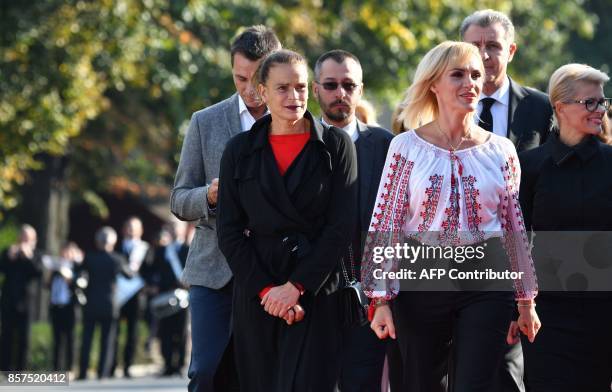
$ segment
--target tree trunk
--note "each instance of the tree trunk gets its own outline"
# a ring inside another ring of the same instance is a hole
[[[36,229],[38,236],[38,247],[47,254],[58,255],[62,245],[67,239],[69,227],[69,217],[70,195],[67,184],[68,176],[68,160],[66,156],[58,156],[45,155],[40,158],[44,165],[44,169],[30,172],[30,181],[23,187],[22,200],[18,215],[22,223],[29,223]]]

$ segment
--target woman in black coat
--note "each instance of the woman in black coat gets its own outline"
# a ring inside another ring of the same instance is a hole
[[[332,391],[337,377],[337,346],[339,340],[337,285],[338,281],[337,264],[355,228],[356,194],[356,159],[353,143],[341,129],[323,127],[306,109],[308,94],[308,73],[306,60],[297,53],[283,50],[272,54],[260,65],[258,89],[270,112],[254,124],[250,131],[236,136],[228,144],[221,160],[217,225],[220,249],[226,257],[234,275],[233,334],[241,389],[247,391]]]
[[[537,340],[533,343],[523,342],[527,385],[532,392],[565,391],[609,391],[612,380],[612,286],[609,279],[598,287],[596,282],[601,275],[610,275],[610,233],[612,229],[612,148],[598,140],[602,132],[602,121],[606,111],[610,106],[610,98],[604,98],[603,84],[610,78],[602,72],[584,64],[569,64],[561,67],[552,75],[549,85],[550,100],[553,107],[557,131],[552,133],[544,145],[519,155],[522,168],[520,199],[526,227],[536,232],[533,254],[541,290],[538,299],[538,312],[544,326]],[[583,242],[589,236],[601,240]],[[568,280],[563,276],[563,271],[570,271]],[[515,327],[510,332],[509,340],[513,338]]]

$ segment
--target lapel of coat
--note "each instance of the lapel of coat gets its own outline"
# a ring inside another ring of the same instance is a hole
[[[327,149],[323,140],[323,135],[325,127],[308,113],[304,117],[309,120],[311,124],[311,136],[309,142],[305,145],[304,150],[298,157],[295,163],[285,175],[285,179],[286,189],[289,195],[293,195],[300,185],[317,171],[320,165],[326,165],[330,173],[332,169],[331,162],[331,157]]]
[[[520,134],[521,130],[517,127],[513,127],[514,121],[514,116],[519,103],[525,96],[521,88],[521,86],[516,83],[509,77],[510,86],[509,91],[510,95],[509,100],[507,132],[507,136],[513,143],[516,146],[521,135]]]
[[[357,145],[358,171],[359,191],[359,212],[361,215],[361,222],[369,221],[370,217],[366,217],[370,200],[370,190],[374,165],[374,151],[375,147],[370,138],[372,132],[371,131],[368,126],[358,121],[357,125],[359,134]]]
[[[230,99],[227,106],[223,109],[225,114],[226,126],[230,138],[242,132],[242,128],[240,119],[239,106],[239,96],[236,92]]]
[[[305,225],[306,223],[292,203],[283,178],[278,169],[273,152],[268,140],[268,134],[271,117],[267,115],[258,120],[252,128],[249,135],[249,144],[245,156],[241,158],[241,170],[246,173],[253,173],[257,180],[257,184],[261,189],[262,194],[267,201],[270,207],[275,209],[288,219]]]

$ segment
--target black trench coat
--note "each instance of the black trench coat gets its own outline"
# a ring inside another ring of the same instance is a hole
[[[314,391],[321,392],[332,391],[337,376],[339,331],[337,287],[338,281],[338,262],[355,229],[357,200],[357,169],[354,145],[346,132],[333,127],[325,128],[307,112],[305,116],[311,123],[311,138],[282,177],[279,171],[268,138],[271,116],[265,116],[254,124],[250,131],[237,135],[228,143],[221,161],[217,219],[219,246],[225,256],[234,275],[233,330],[236,359],[242,391]],[[259,292],[267,286],[284,284],[288,281],[300,283],[306,291],[298,300],[305,310],[305,320],[289,326],[282,319],[268,315],[260,304]]]

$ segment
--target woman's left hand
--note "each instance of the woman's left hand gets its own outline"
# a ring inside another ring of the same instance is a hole
[[[283,318],[289,309],[296,305],[300,295],[300,291],[290,282],[288,282],[283,285],[274,287],[267,292],[262,299],[261,304],[266,312],[273,316]]]
[[[527,336],[529,340],[532,344],[534,340],[541,327],[541,323],[538,316],[534,306],[527,307],[519,307],[519,317],[517,321],[518,327],[523,334]]]

